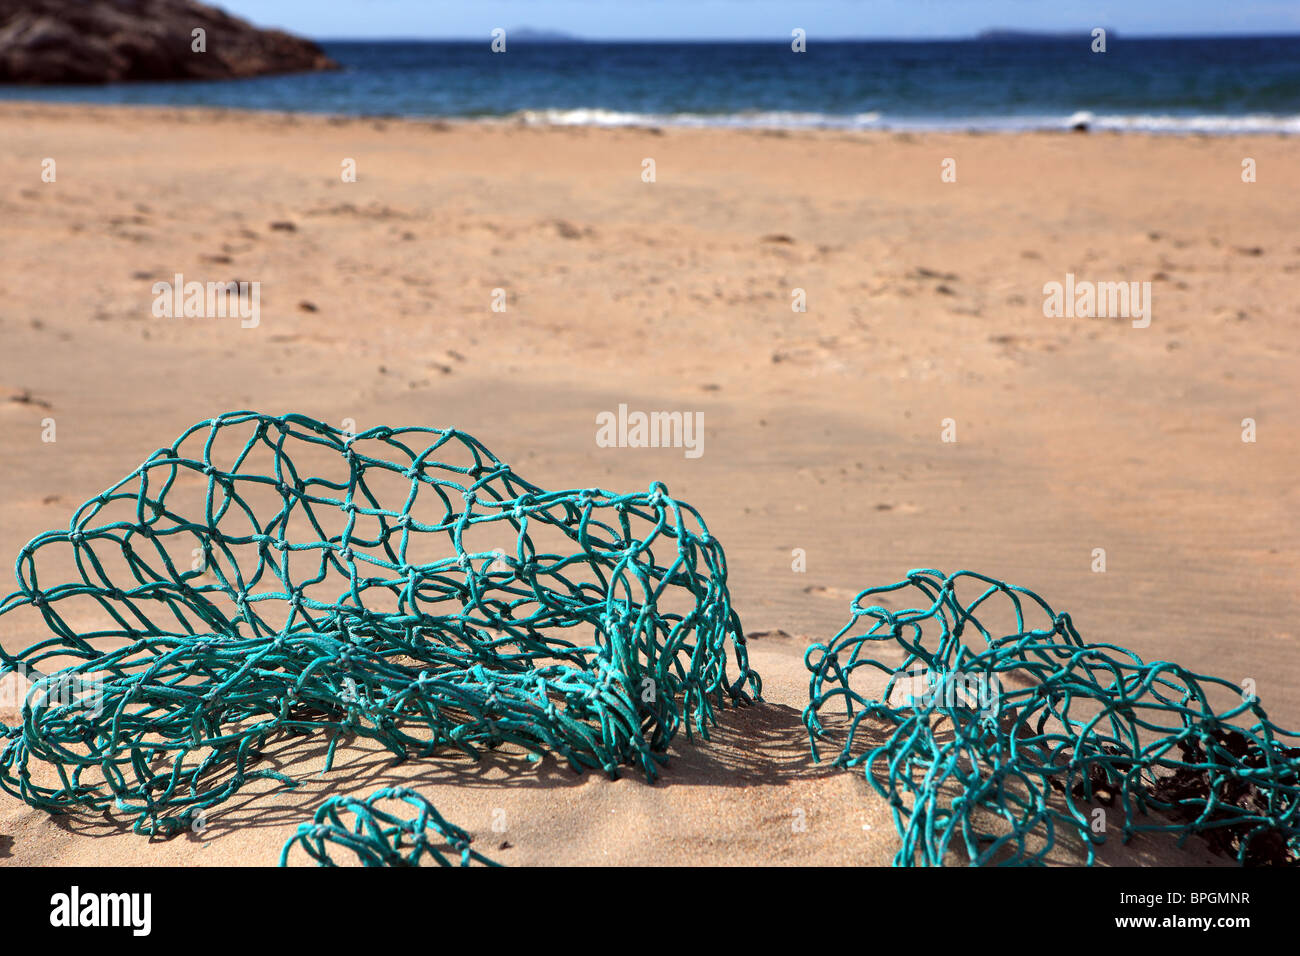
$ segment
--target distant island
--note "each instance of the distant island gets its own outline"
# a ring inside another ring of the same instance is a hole
[[[188,0],[0,0],[0,84],[99,84],[124,81],[214,79],[338,69],[317,44],[278,30],[263,30],[211,6]]]
[[[581,42],[582,38],[561,31],[535,28],[525,26],[507,30],[507,40],[522,40],[528,42]]]
[[[975,39],[979,41],[992,42],[1018,42],[1040,40],[1078,40],[1091,38],[1091,28],[1077,31],[1032,31],[995,28],[980,32]],[[1117,39],[1117,32],[1108,27],[1104,27],[1108,40]]]

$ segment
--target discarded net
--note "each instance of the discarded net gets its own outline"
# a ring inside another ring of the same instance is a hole
[[[301,824],[296,834],[283,847],[279,865],[287,865],[294,846],[299,846],[321,866],[338,866],[329,851],[330,845],[349,852],[365,866],[398,867],[418,867],[428,859],[442,866],[481,864],[492,866],[500,865],[470,849],[470,837],[466,832],[446,821],[426,798],[408,788],[385,788],[362,800],[344,796],[330,797],[318,808],[311,823]],[[404,817],[384,806],[403,803],[416,812],[413,817]],[[453,863],[451,854],[455,854],[457,863]],[[344,820],[350,814],[351,824]]]
[[[328,738],[327,770],[339,742],[353,735],[374,739],[400,757],[513,745],[615,775],[620,764],[635,765],[652,779],[670,741],[682,727],[706,736],[717,706],[758,696],[761,682],[750,669],[739,620],[729,603],[724,553],[696,511],[655,483],[646,494],[615,495],[595,488],[548,492],[520,478],[472,437],[454,430],[377,427],[355,436],[305,416],[237,412],[199,423],[73,514],[68,529],[44,532],[21,550],[15,567],[20,589],[0,602],[0,617],[27,607],[38,611],[51,635],[14,654],[0,650],[0,673],[36,681],[17,726],[1,725],[0,788],[48,811],[119,809],[133,817],[137,831],[172,833],[258,777],[293,784],[268,758],[302,734]]]
[[[902,843],[894,865],[942,865],[949,850],[964,851],[971,865],[1041,863],[1060,836],[1071,835],[1084,844],[1090,865],[1106,831],[1118,825],[1123,841],[1143,831],[1203,836],[1215,850],[1246,864],[1295,864],[1300,857],[1300,750],[1284,744],[1297,736],[1272,724],[1257,699],[1227,680],[1192,673],[1174,663],[1148,662],[1119,645],[1084,643],[1067,614],[1057,613],[1034,593],[966,570],[946,577],[936,570],[916,570],[900,582],[863,591],[852,601],[852,619],[828,644],[809,647],[804,660],[811,673],[809,704],[804,713],[815,759],[819,741],[838,727],[844,739],[836,764],[864,768],[867,781],[889,802]],[[902,649],[902,663],[886,663],[868,656],[878,642]],[[916,607],[890,611],[899,596]],[[830,714],[844,706],[844,721]]]

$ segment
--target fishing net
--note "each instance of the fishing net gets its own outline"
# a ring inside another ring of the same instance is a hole
[[[804,660],[811,673],[809,703],[804,713],[815,758],[819,739],[843,735],[836,764],[863,768],[869,784],[889,802],[902,843],[894,865],[941,865],[949,851],[964,852],[972,865],[1043,863],[1060,836],[1080,840],[1090,865],[1106,832],[1118,823],[1124,842],[1144,831],[1203,836],[1214,849],[1247,864],[1295,864],[1300,856],[1300,750],[1284,744],[1297,736],[1272,724],[1256,697],[1225,679],[1195,674],[1171,662],[1147,662],[1121,646],[1083,642],[1068,614],[1058,613],[1034,593],[966,570],[946,577],[934,570],[917,570],[898,583],[863,590],[851,604],[852,619],[828,644],[809,647]],[[868,656],[878,644],[902,653],[902,662],[888,663]],[[900,598],[915,607],[890,611]]]
[[[283,847],[280,864],[286,865],[295,846],[300,847],[321,866],[338,866],[330,855],[330,846],[350,853],[365,866],[396,867],[416,867],[429,860],[441,866],[500,865],[470,849],[470,838],[467,833],[444,819],[430,801],[409,788],[385,788],[362,800],[345,796],[330,797],[318,808],[311,823],[301,824],[297,832]],[[414,811],[414,816],[401,816],[403,803],[407,813]]]
[[[401,757],[515,745],[533,754],[556,753],[578,771],[634,765],[652,779],[677,731],[706,733],[718,706],[759,696],[760,681],[750,669],[739,619],[729,604],[724,553],[696,511],[655,483],[647,493],[618,495],[596,489],[548,492],[520,478],[471,436],[454,430],[378,427],[355,436],[305,416],[239,412],[198,423],[112,487],[78,507],[66,530],[45,531],[20,550],[16,566],[19,589],[0,603],[0,616],[35,608],[50,635],[15,654],[0,650],[0,673],[34,682],[17,725],[1,725],[0,788],[48,811],[118,809],[149,833],[173,833],[256,778],[294,782],[266,762],[266,750],[306,735],[328,740],[327,770],[338,744],[352,736],[371,738]]]

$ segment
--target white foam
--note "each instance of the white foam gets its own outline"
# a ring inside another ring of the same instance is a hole
[[[888,130],[897,131],[960,131],[1015,132],[1042,130],[1067,130],[1082,126],[1091,130],[1210,135],[1252,134],[1300,135],[1300,115],[1252,114],[1242,115],[1098,114],[1080,110],[1067,115],[978,116],[951,118],[888,116],[876,111],[849,114],[785,111],[758,111],[724,114],[682,113],[663,114],[619,111],[596,108],[525,110],[510,117],[534,125],[622,127],[649,126],[699,128]]]
[[[849,129],[874,127],[879,121],[881,114],[873,112],[845,115],[783,111],[760,111],[725,114],[678,113],[662,114],[614,111],[597,108],[581,108],[565,110],[522,111],[513,115],[524,122],[539,125],[718,127],[768,129],[831,128]]]

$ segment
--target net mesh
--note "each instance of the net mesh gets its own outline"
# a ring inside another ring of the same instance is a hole
[[[339,743],[353,736],[375,739],[401,758],[453,748],[471,755],[506,744],[561,757],[577,770],[634,766],[652,779],[677,731],[707,733],[718,706],[755,699],[761,691],[727,590],[725,554],[696,511],[655,483],[647,493],[616,495],[595,488],[548,492],[522,479],[471,436],[455,430],[379,427],[354,435],[304,416],[236,412],[196,424],[117,483],[76,510],[67,529],[44,532],[22,548],[15,565],[19,588],[0,604],[0,617],[26,608],[38,610],[49,635],[16,653],[0,651],[0,673],[33,682],[17,724],[1,724],[0,788],[45,811],[118,809],[147,833],[174,833],[257,777],[294,781],[262,763],[267,747],[303,735],[328,735],[327,770]]]
[[[0,788],[48,812],[116,809],[147,833],[175,833],[255,779],[296,782],[266,765],[267,750],[306,737],[327,738],[326,771],[340,742],[370,737],[401,758],[512,745],[534,755],[554,753],[578,770],[635,767],[652,780],[677,732],[707,734],[718,707],[757,699],[761,691],[727,587],[725,556],[697,512],[654,483],[646,494],[617,495],[594,488],[551,492],[526,482],[473,438],[455,430],[379,427],[355,435],[304,416],[236,412],[196,424],[117,483],[76,510],[66,529],[44,532],[19,551],[16,590],[0,603],[0,616],[35,611],[48,634],[20,651],[0,650],[0,675],[28,682],[19,721],[0,724]],[[1030,591],[972,572],[919,571],[855,597],[849,622],[830,642],[807,648],[811,698],[804,714],[815,758],[822,742],[841,737],[836,763],[857,768],[890,804],[902,843],[896,865],[938,865],[962,854],[975,865],[1043,863],[1061,838],[1081,842],[1089,864],[1108,830],[1197,835],[1247,865],[1300,862],[1300,750],[1242,687],[1109,644],[1084,643],[1071,621]],[[345,850],[367,865],[490,864],[422,795],[391,787],[364,799],[331,796],[285,845],[282,863],[298,848],[324,866]],[[892,663],[868,656],[880,644]]]
[[[809,646],[804,661],[811,672],[809,704],[803,713],[815,758],[820,740],[841,739],[836,764],[863,769],[869,784],[889,802],[902,843],[894,865],[942,865],[951,852],[975,865],[1043,863],[1061,836],[1080,840],[1091,865],[1096,848],[1117,825],[1124,842],[1143,831],[1202,836],[1217,850],[1247,864],[1295,864],[1300,853],[1300,750],[1286,745],[1297,736],[1272,724],[1255,695],[1222,678],[1195,674],[1172,662],[1147,662],[1121,646],[1083,642],[1067,613],[1057,613],[1033,592],[969,571],[916,570],[899,582],[862,591],[851,604],[851,621],[828,643]],[[903,661],[890,663],[868,656],[881,645]],[[899,611],[886,608],[900,601],[916,605]]]
[[[363,800],[345,796],[329,797],[316,811],[312,822],[301,824],[296,834],[285,843],[279,864],[287,865],[296,846],[322,866],[338,866],[329,850],[348,852],[364,866],[393,867],[416,867],[431,862],[441,866],[500,865],[470,848],[470,837],[466,832],[446,821],[426,798],[409,788],[383,788]]]

